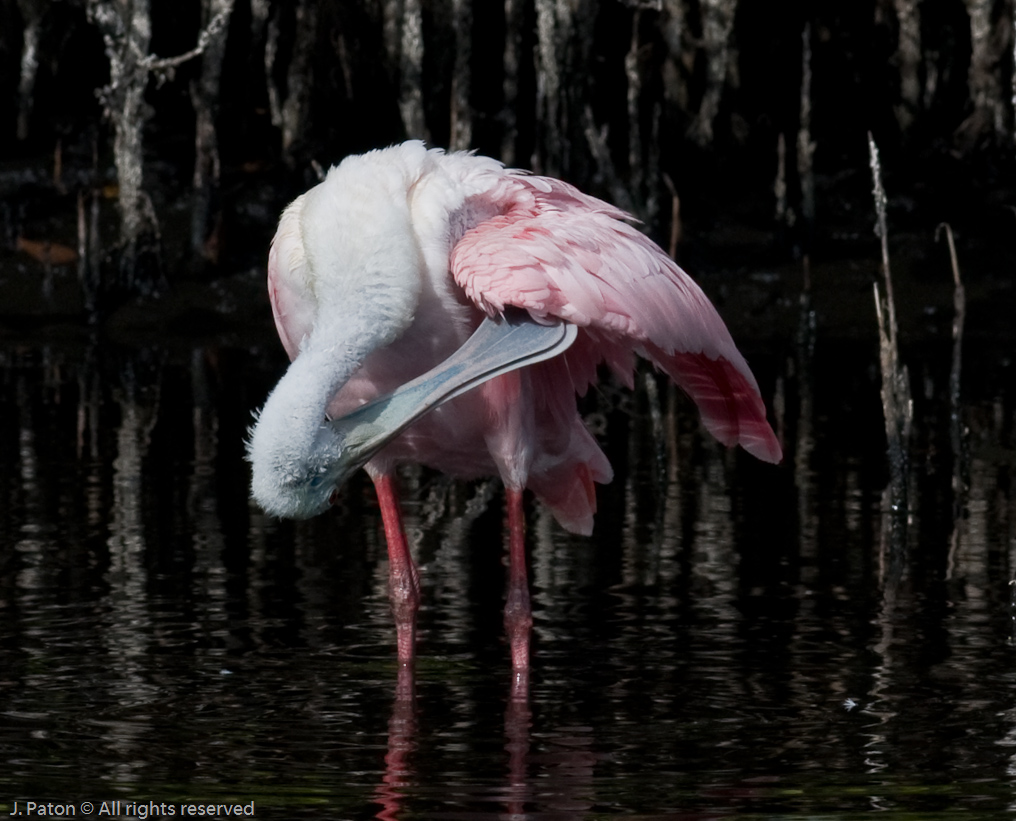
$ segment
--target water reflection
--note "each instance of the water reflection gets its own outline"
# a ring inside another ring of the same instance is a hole
[[[119,348],[87,339],[82,344],[25,346],[0,352],[0,407],[9,423],[0,434],[0,479],[8,504],[0,510],[0,794],[14,799],[242,800],[289,818],[585,818],[595,814],[843,814],[878,809],[923,813],[946,808],[1002,813],[1016,807],[1012,575],[1016,563],[1013,410],[1009,393],[982,387],[968,399],[969,460],[960,518],[955,518],[945,405],[939,406],[938,352],[930,351],[920,461],[933,470],[914,477],[907,549],[894,573],[887,572],[882,493],[886,479],[877,388],[868,350],[828,345],[752,362],[775,403],[789,463],[770,469],[706,441],[680,396],[648,376],[634,398],[605,388],[589,401],[589,423],[603,437],[618,478],[601,493],[597,534],[589,540],[563,534],[539,507],[529,511],[534,614],[534,667],[528,693],[513,681],[500,617],[505,583],[503,509],[496,482],[455,483],[421,470],[405,474],[407,533],[423,577],[416,676],[395,666],[383,535],[369,483],[353,480],[332,514],[301,525],[267,519],[248,502],[242,440],[251,415],[285,363],[262,351],[228,347]],[[1004,360],[989,348],[974,355],[1005,372]]]

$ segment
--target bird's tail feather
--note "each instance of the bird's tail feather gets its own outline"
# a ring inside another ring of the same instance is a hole
[[[709,432],[723,444],[729,446],[741,445],[747,452],[766,462],[779,463],[782,459],[782,448],[766,418],[766,410],[754,380],[747,378],[735,364],[723,357],[713,359],[702,353],[668,353],[655,346],[646,344],[645,352],[653,363],[668,374],[689,396],[699,408],[703,423]]]

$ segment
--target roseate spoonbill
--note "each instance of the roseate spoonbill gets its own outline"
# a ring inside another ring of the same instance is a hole
[[[506,169],[495,160],[467,153],[446,153],[414,141],[344,159],[323,181],[285,208],[269,256],[268,283],[277,329],[292,363],[259,412],[248,445],[254,498],[268,513],[286,517],[309,517],[326,509],[338,484],[363,465],[377,489],[390,560],[390,587],[400,663],[412,661],[419,581],[402,526],[393,473],[400,463],[417,462],[462,478],[499,474],[506,488],[509,530],[509,577],[505,619],[516,673],[527,671],[531,617],[524,551],[523,490],[529,487],[567,531],[590,534],[595,510],[594,484],[611,480],[611,466],[577,413],[576,400],[595,381],[597,366],[604,362],[630,388],[637,353],[668,374],[698,405],[704,426],[725,445],[739,444],[762,461],[779,462],[782,450],[768,423],[755,378],[705,294],[658,246],[629,224],[630,215],[559,180]],[[442,389],[443,374],[464,362],[477,371]],[[486,317],[486,347],[461,348]],[[498,342],[501,333],[514,333],[523,343]]]

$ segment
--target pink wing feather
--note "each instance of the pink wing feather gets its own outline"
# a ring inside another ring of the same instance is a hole
[[[451,253],[451,273],[470,299],[492,316],[509,304],[526,309],[535,317],[556,316],[586,329],[565,356],[574,389],[581,395],[594,380],[596,367],[603,360],[628,386],[632,384],[633,351],[645,357],[670,376],[698,405],[705,427],[724,445],[739,444],[761,460],[776,463],[783,457],[780,446],[768,422],[757,384],[719,315],[697,284],[650,240],[626,222],[629,215],[556,179],[506,173],[490,193],[502,212],[465,233]]]

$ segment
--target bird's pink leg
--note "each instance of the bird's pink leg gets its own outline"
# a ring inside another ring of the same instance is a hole
[[[528,585],[525,551],[525,522],[523,504],[523,490],[509,487],[506,491],[506,496],[509,532],[509,567],[508,590],[505,608],[505,626],[511,648],[513,669],[517,682],[528,677],[530,636],[533,622]]]
[[[373,478],[381,510],[389,557],[389,593],[397,634],[398,661],[402,666],[411,664],[415,656],[415,636],[416,614],[419,607],[420,597],[418,572],[410,553],[403,525],[394,478],[389,474],[380,474]]]

